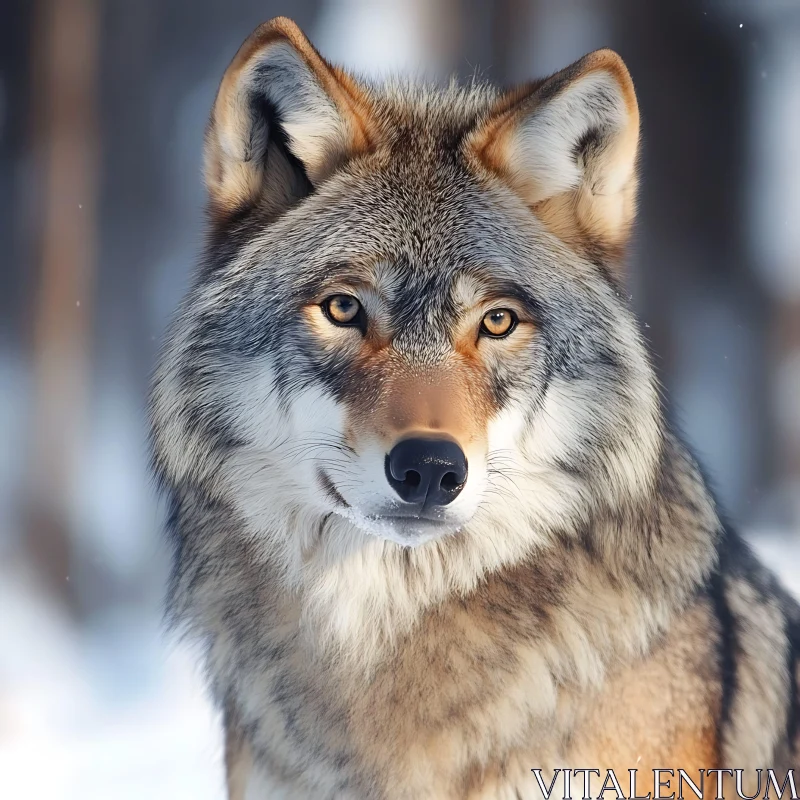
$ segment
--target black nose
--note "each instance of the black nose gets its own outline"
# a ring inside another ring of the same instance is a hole
[[[389,483],[404,501],[425,506],[443,506],[453,501],[464,487],[467,477],[467,461],[464,453],[456,443],[446,439],[426,438],[407,438],[395,445],[386,457],[385,470]]]

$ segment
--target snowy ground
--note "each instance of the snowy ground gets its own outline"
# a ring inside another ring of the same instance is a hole
[[[218,720],[208,704],[192,651],[168,643],[156,615],[114,615],[90,633],[76,634],[58,609],[47,604],[28,576],[0,571],[0,797],[27,800],[218,800],[223,798],[222,752]],[[766,563],[780,573],[785,583],[800,598],[800,538],[765,534],[756,538],[756,548]]]
[[[0,573],[0,798],[30,800],[216,800],[223,798],[222,753],[218,722],[206,698],[193,654],[185,647],[174,646],[160,630],[158,619],[119,615],[91,633],[77,634],[56,609],[46,604],[25,577]]]

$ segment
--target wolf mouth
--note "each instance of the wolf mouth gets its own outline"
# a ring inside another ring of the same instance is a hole
[[[394,508],[386,512],[379,512],[373,515],[375,519],[401,525],[405,523],[409,524],[422,523],[427,523],[433,526],[440,525],[446,525],[448,521],[439,509],[422,507],[415,505],[407,508]]]
[[[417,516],[380,515],[365,518],[367,532],[392,541],[403,546],[413,546],[457,532],[461,526],[440,519],[436,520]]]
[[[426,540],[456,530],[457,525],[443,515],[442,510],[436,507],[427,507],[411,504],[406,507],[396,506],[367,514],[359,513],[341,494],[328,474],[321,468],[317,468],[317,479],[320,486],[337,508],[341,515],[356,522],[361,527],[405,544],[414,541]]]

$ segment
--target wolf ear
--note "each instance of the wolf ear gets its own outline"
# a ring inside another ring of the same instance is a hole
[[[526,202],[551,230],[570,244],[585,250],[599,248],[609,255],[620,256],[634,217],[637,182],[636,165],[639,130],[639,113],[632,81],[623,60],[612,50],[598,50],[535,86],[507,94],[473,133],[467,145],[481,166],[502,177]]]
[[[263,201],[271,212],[278,213],[308,194],[349,156],[369,147],[367,98],[351,78],[327,63],[318,53],[293,21],[285,18],[276,18],[258,27],[244,43],[225,72],[215,101],[206,136],[205,159],[205,177],[213,211],[223,213],[237,210],[257,201]]]

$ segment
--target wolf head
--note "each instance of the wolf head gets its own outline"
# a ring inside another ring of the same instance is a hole
[[[177,490],[188,485],[233,508],[250,540],[259,541],[288,572],[316,549],[353,552],[368,548],[457,548],[477,571],[580,529],[600,512],[622,513],[648,495],[656,478],[661,440],[658,395],[638,330],[619,287],[620,262],[634,214],[639,120],[632,82],[622,61],[613,51],[596,51],[553,77],[502,94],[486,86],[435,88],[399,84],[369,86],[327,63],[289,20],[277,19],[258,28],[239,51],[222,79],[207,132],[206,167],[211,230],[202,269],[167,342],[151,397],[155,459],[162,478]]]

